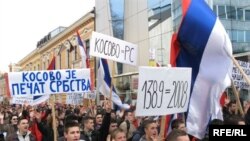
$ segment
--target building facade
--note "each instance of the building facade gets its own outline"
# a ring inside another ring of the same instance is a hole
[[[47,70],[48,67],[53,57],[55,57],[56,62],[55,69],[64,69],[77,68],[81,68],[81,59],[76,36],[76,31],[78,31],[80,35],[82,40],[84,40],[88,51],[89,49],[89,42],[91,35],[92,31],[94,31],[94,15],[93,11],[91,11],[70,26],[61,31],[61,27],[60,27],[50,32],[52,36],[46,41],[41,43],[30,53],[17,63],[21,67],[21,71],[28,71]],[[57,33],[56,34],[53,32],[57,31]],[[94,58],[90,58],[91,61]],[[72,49],[73,46],[73,51]]]
[[[116,67],[118,68],[117,72],[125,74],[137,71],[139,66],[147,66],[152,58],[161,66],[165,66],[169,65],[170,55],[171,37],[173,32],[176,32],[181,22],[182,16],[181,0],[105,0],[101,3],[97,0],[96,1],[96,31],[119,38],[138,45],[139,50],[138,57],[138,66],[130,66],[123,64],[122,67]],[[219,18],[227,31],[232,42],[234,55],[236,59],[248,62],[249,58],[250,48],[249,44],[250,40],[249,24],[250,20],[250,0],[205,0]],[[138,81],[136,76],[132,76],[122,75],[125,76],[117,79],[117,86],[128,90],[133,93],[136,93],[135,86],[137,85]],[[247,90],[242,90],[243,95],[249,95]],[[127,88],[127,82],[132,84]]]
[[[105,34],[116,37],[121,39],[138,45],[138,62],[137,66],[132,66],[124,64],[120,67],[118,62],[117,67],[116,74],[124,74],[117,77],[115,86],[116,85],[118,89],[118,94],[126,99],[130,99],[131,97],[136,98],[138,83],[138,75],[135,75],[138,70],[138,66],[148,66],[152,60],[162,66],[166,66],[169,64],[170,54],[171,37],[173,32],[172,26],[171,9],[171,0],[105,0],[101,3],[97,0],[96,1],[96,31]]]

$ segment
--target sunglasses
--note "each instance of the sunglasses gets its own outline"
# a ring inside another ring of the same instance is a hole
[[[13,118],[12,120],[17,120],[17,118]]]

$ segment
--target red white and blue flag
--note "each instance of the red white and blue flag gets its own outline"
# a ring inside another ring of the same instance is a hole
[[[77,32],[77,40],[79,47],[80,53],[82,60],[82,68],[89,68],[89,62],[87,56],[85,42],[81,40],[81,38],[78,31]]]
[[[98,68],[98,88],[99,92],[103,94],[104,96],[109,97],[111,90],[111,79],[109,70],[107,60],[105,59],[101,59],[100,57],[100,60]],[[127,104],[123,104],[120,98],[117,94],[114,88],[112,90],[112,100],[118,107],[126,109],[128,109],[131,107]]]
[[[200,139],[204,137],[206,129],[210,119],[219,118],[217,119],[222,119],[222,113],[220,103],[220,98],[225,89],[231,84],[229,77],[232,69],[232,62],[229,55],[232,55],[232,47],[231,42],[223,26],[212,10],[210,8],[203,0],[182,0],[183,12],[183,18],[179,30],[172,43],[176,49],[177,47],[179,51],[175,51],[176,55],[175,60],[177,67],[192,67],[192,76],[191,95],[188,108],[186,121],[188,133]]]

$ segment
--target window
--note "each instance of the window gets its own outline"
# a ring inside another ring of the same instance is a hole
[[[250,30],[247,30],[245,33],[246,36],[245,37],[246,39],[245,40],[246,42],[250,42]]]
[[[227,30],[227,33],[230,39],[232,40],[232,34],[231,30]]]
[[[237,37],[238,40],[236,41],[240,42],[244,42],[244,31],[238,30],[237,34],[238,38]]]
[[[244,20],[243,17],[243,9],[241,8],[237,8],[237,20]]]
[[[250,10],[245,10],[245,20],[248,21],[250,20]]]
[[[219,18],[226,19],[225,6],[218,6],[218,14]]]
[[[236,11],[234,6],[228,6],[226,7],[227,9],[227,18],[230,19],[236,19]]]
[[[85,41],[86,49],[87,58],[90,58],[89,52],[90,50],[90,44],[89,40],[87,40]]]
[[[232,42],[237,42],[237,31],[236,30],[232,30]]]

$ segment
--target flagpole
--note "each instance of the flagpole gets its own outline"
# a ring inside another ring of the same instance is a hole
[[[244,116],[243,108],[242,108],[239,97],[239,93],[237,91],[232,79],[231,80],[231,84],[235,98],[236,98],[236,102],[237,108],[236,107],[237,111],[236,109],[236,114],[238,114],[238,110],[239,110],[241,115]]]
[[[114,81],[115,69],[115,63],[116,62],[112,61],[112,68],[111,81],[111,87],[109,101],[110,99],[110,103],[112,106],[112,94],[114,85]]]

